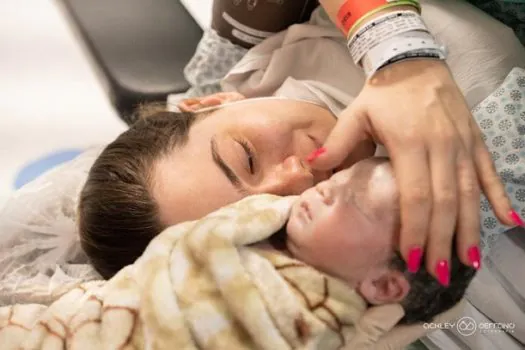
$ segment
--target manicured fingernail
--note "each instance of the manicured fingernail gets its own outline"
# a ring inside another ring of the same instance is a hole
[[[422,248],[418,246],[417,246],[415,247],[414,247],[409,251],[407,265],[408,271],[411,273],[416,273],[419,269],[423,252]]]
[[[438,280],[443,286],[448,287],[450,282],[450,273],[449,268],[448,261],[444,260],[442,260],[437,263],[435,270],[437,277]]]
[[[525,226],[525,223],[518,213],[514,210],[512,210],[509,212],[509,216],[512,220],[517,226]]]
[[[468,252],[468,258],[472,266],[473,267],[477,270],[479,270],[481,266],[481,255],[478,246],[474,245],[469,248],[467,254]]]
[[[320,148],[315,150],[307,157],[307,161],[310,162],[311,162],[321,155],[322,154],[326,152],[326,148],[322,147]]]

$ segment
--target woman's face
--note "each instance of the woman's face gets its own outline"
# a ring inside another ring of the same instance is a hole
[[[191,128],[187,144],[174,150],[170,154],[159,161],[153,172],[153,195],[159,205],[162,222],[168,225],[199,218],[223,206],[236,201],[250,194],[265,193],[280,195],[296,195],[329,177],[331,172],[312,171],[305,160],[310,153],[321,146],[337,121],[328,110],[310,103],[291,100],[254,100],[224,106],[198,121]]]

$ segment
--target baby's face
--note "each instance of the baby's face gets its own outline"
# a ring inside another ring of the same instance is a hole
[[[398,223],[398,194],[391,167],[386,159],[372,158],[357,163],[350,168],[334,174],[331,178],[304,192],[292,208],[291,216],[287,226],[289,251],[297,258],[325,272],[343,279],[352,284],[360,281],[376,268],[383,267],[392,255]]]

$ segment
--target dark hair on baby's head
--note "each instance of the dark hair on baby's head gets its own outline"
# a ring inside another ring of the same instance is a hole
[[[160,105],[148,105],[140,108],[139,112],[140,118],[126,131],[104,149],[90,170],[87,181],[81,193],[79,201],[78,220],[81,244],[95,269],[106,279],[110,278],[123,267],[133,263],[143,252],[150,241],[165,228],[159,218],[157,205],[152,196],[153,181],[151,175],[157,161],[168,154],[176,147],[184,145],[187,141],[190,128],[198,117],[193,113],[167,111],[165,107]]]
[[[475,269],[462,263],[454,251],[451,256],[450,265],[450,283],[448,287],[442,286],[423,266],[415,273],[408,273],[405,262],[397,253],[390,262],[391,268],[403,272],[410,285],[410,290],[408,294],[401,303],[405,311],[404,317],[400,320],[399,324],[411,324],[419,322],[429,322],[437,315],[450,309],[458,303],[462,298],[476,273]]]

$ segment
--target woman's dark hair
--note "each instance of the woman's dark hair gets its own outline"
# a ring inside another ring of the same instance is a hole
[[[167,155],[176,147],[183,146],[187,141],[190,128],[197,118],[197,114],[184,112],[171,112],[159,105],[149,105],[140,108],[138,121],[104,149],[90,170],[87,181],[80,195],[78,221],[82,248],[89,257],[93,267],[107,280],[125,266],[133,263],[143,252],[151,240],[165,228],[159,218],[157,204],[151,196],[153,183],[151,175],[157,160]]]

